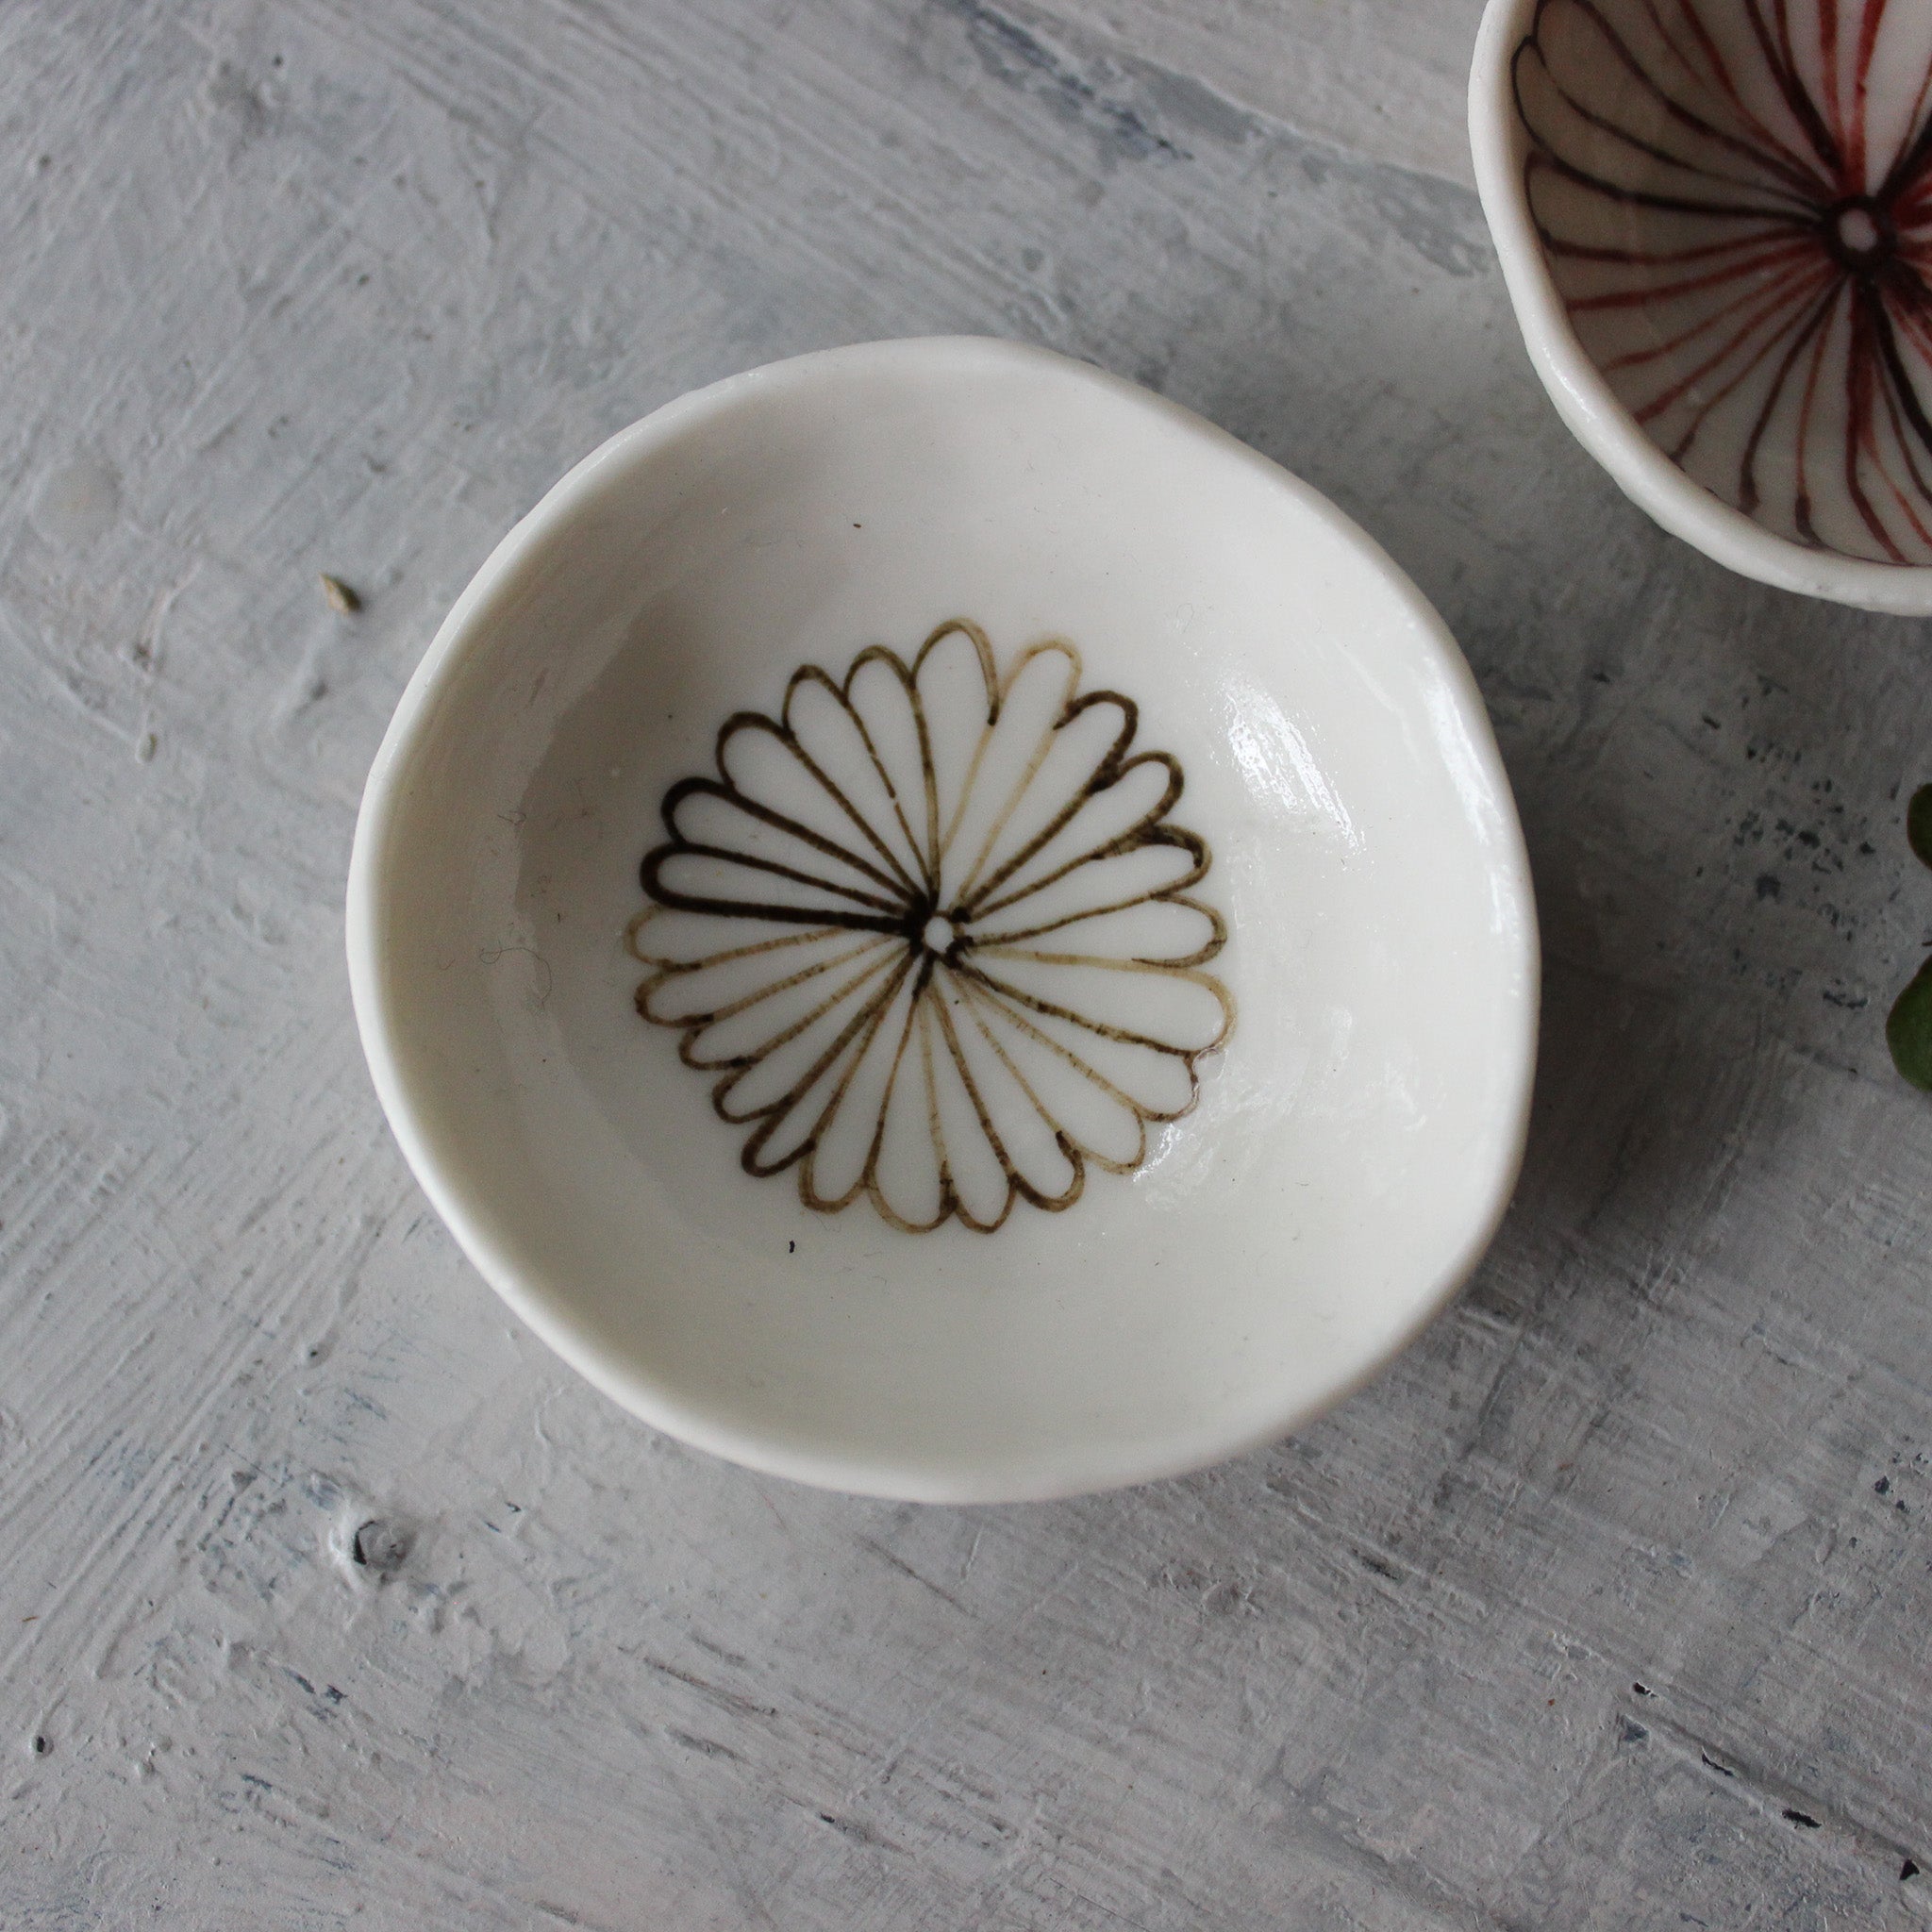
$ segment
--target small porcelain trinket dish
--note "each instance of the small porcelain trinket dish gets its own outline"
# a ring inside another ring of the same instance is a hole
[[[1659,523],[1730,568],[1774,585],[1883,611],[1932,613],[1932,7],[1841,0],[1489,0],[1472,71],[1470,114],[1476,180],[1531,359],[1569,425],[1626,492]]]
[[[370,776],[350,870],[348,943],[356,1009],[378,1092],[413,1170],[471,1258],[526,1323],[619,1403],[689,1441],[765,1471],[850,1491],[946,1502],[1041,1498],[1184,1472],[1286,1433],[1385,1363],[1461,1284],[1497,1226],[1522,1157],[1537,1014],[1536,924],[1519,828],[1479,695],[1441,623],[1376,547],[1317,494],[1187,411],[1079,363],[992,340],[934,340],[841,349],[752,372],[668,406],[589,457],[507,537],[453,609],[407,691]]]

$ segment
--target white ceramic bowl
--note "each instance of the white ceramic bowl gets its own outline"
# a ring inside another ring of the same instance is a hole
[[[1489,0],[1471,73],[1470,122],[1476,179],[1516,313],[1535,366],[1567,424],[1630,497],[1663,525],[1732,569],[1774,585],[1875,610],[1932,613],[1932,330],[1924,321],[1932,271],[1932,8],[1863,0],[1792,0],[1771,14],[1755,0]]]
[[[580,463],[502,542],[453,609],[407,691],[371,774],[350,868],[348,941],[355,1006],[378,1093],[416,1174],[473,1260],[521,1317],[596,1385],[655,1425],[756,1468],[849,1491],[955,1502],[1042,1497],[1177,1474],[1281,1435],[1353,1388],[1416,1333],[1474,1266],[1507,1203],[1523,1148],[1537,1016],[1536,924],[1520,834],[1479,694],[1443,625],[1383,553],[1316,493],[1188,412],[1080,363],[992,340],[929,340],[837,350],[748,373],[659,409]]]

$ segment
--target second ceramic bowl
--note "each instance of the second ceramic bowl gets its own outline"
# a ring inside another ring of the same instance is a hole
[[[1044,1496],[1172,1474],[1281,1434],[1361,1380],[1417,1331],[1474,1266],[1506,1205],[1523,1147],[1537,1014],[1535,922],[1519,831],[1479,695],[1441,623],[1376,547],[1316,493],[1189,413],[1090,368],[1008,342],[941,339],[834,351],[739,376],[664,408],[588,458],[507,537],[451,613],[403,698],[370,777],[349,879],[349,956],[357,1010],[379,1095],[422,1184],[483,1274],[542,1337],[620,1403],[690,1441],[764,1470],[848,1490],[952,1502]]]
[[[1855,0],[1489,0],[1471,73],[1470,123],[1477,182],[1516,313],[1535,366],[1566,422],[1624,491],[1660,524],[1732,569],[1777,586],[1883,611],[1932,613],[1932,7]]]

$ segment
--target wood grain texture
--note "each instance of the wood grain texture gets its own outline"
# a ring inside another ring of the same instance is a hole
[[[1931,1913],[1932,1772],[1932,1297],[1926,1293],[1932,1115],[1887,1067],[1879,1020],[1932,930],[1932,886],[1905,852],[1900,791],[1927,775],[1924,626],[1836,611],[1740,583],[1651,528],[1563,434],[1527,370],[1460,161],[1458,67],[1474,8],[928,0],[621,5],[614,0],[217,0],[107,8],[72,1],[0,11],[0,1924],[38,1927],[1171,1928],[1918,1927]],[[955,328],[1021,336],[1088,357],[1196,408],[1335,495],[1413,573],[1461,638],[1491,706],[1533,848],[1549,957],[1545,1051],[1531,1160],[1510,1222],[1471,1292],[1384,1378],[1297,1441],[1194,1479],[1052,1507],[922,1511],[797,1491],[693,1456],[620,1416],[511,1324],[427,1213],[384,1129],[352,1038],[341,956],[341,880],[359,783],[408,668],[495,536],[598,439],[696,382],[824,343]],[[1357,73],[1401,84],[1413,114],[1402,142],[1337,110]],[[329,608],[320,572],[361,594],[358,615]]]

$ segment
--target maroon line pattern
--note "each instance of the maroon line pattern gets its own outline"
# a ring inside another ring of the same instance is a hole
[[[1777,535],[1813,547],[1898,566],[1932,564],[1932,8],[1923,0],[1542,0],[1512,63],[1516,104],[1531,143],[1524,168],[1527,205],[1580,342],[1648,436],[1695,480]]]
[[[1195,1104],[1197,1060],[1227,1040],[1234,1007],[1223,985],[1201,969],[1226,942],[1221,916],[1190,894],[1211,863],[1206,842],[1168,820],[1184,784],[1180,765],[1166,752],[1131,752],[1139,708],[1119,691],[1079,691],[1079,654],[1062,639],[1033,645],[1001,676],[984,631],[958,619],[937,628],[908,664],[883,645],[860,652],[841,683],[811,664],[792,675],[780,715],[735,714],[717,736],[716,773],[674,784],[661,806],[667,840],[644,856],[641,881],[653,903],[630,925],[631,952],[652,970],[635,994],[643,1018],[680,1030],[684,1063],[718,1074],[711,1102],[721,1119],[748,1129],[740,1163],[754,1177],[794,1171],[804,1205],[830,1213],[865,1195],[891,1225],[923,1233],[952,1218],[981,1233],[1003,1225],[1016,1199],[1057,1211],[1079,1199],[1090,1167],[1129,1173],[1147,1158],[1149,1124],[1177,1119]]]

